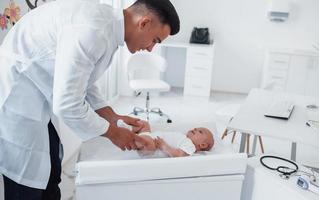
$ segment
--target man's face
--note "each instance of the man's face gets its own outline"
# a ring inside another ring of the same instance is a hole
[[[131,53],[135,53],[136,51],[145,50],[151,52],[154,46],[158,43],[160,43],[168,37],[171,31],[169,25],[160,23],[160,22],[156,17],[151,15],[146,15],[148,16],[141,17],[138,22],[137,25],[135,33],[131,35],[130,40],[126,42],[128,48]]]

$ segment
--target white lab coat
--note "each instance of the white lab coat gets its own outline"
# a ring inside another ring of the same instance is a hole
[[[13,27],[4,40],[0,50],[0,173],[21,184],[35,188],[45,189],[50,175],[50,166],[49,143],[47,125],[53,114],[60,118],[77,134],[84,140],[98,136],[106,132],[108,128],[108,122],[96,114],[94,110],[106,106],[106,102],[99,93],[97,88],[94,84],[107,68],[115,51],[119,45],[124,45],[124,25],[123,12],[113,10],[110,6],[87,1],[71,0],[65,1],[59,0],[43,5],[28,13]]]

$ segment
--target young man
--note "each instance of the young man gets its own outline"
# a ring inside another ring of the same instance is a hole
[[[126,129],[117,127],[116,121],[121,119],[126,123],[139,128],[138,120],[133,118],[116,114],[106,103],[98,92],[95,82],[107,68],[116,49],[125,42],[129,50],[133,53],[140,50],[146,50],[151,51],[155,44],[161,42],[169,36],[179,32],[179,18],[172,4],[167,0],[138,0],[130,7],[122,11],[118,12],[108,6],[88,1],[71,0],[67,1],[58,0],[41,6],[27,13],[8,33],[0,48],[0,173],[4,175],[5,195],[5,200],[18,199],[60,199],[60,191],[58,185],[60,181],[61,163],[59,148],[60,140],[50,119],[55,115],[60,118],[84,141],[101,135],[109,139],[122,150],[137,149],[135,142],[146,142],[140,137]]]

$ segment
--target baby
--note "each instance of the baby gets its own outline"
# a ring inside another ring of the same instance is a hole
[[[198,151],[208,151],[212,148],[214,144],[214,140],[212,132],[209,129],[201,127],[192,129],[188,131],[186,135],[182,133],[178,132],[163,132],[159,131],[151,132],[150,126],[148,122],[142,120],[140,121],[142,129],[138,130],[133,128],[133,132],[137,133],[147,141],[147,145],[136,144],[138,148],[138,153],[142,156],[149,156],[154,154],[158,150],[166,156],[172,157],[176,157],[189,156],[193,154]]]

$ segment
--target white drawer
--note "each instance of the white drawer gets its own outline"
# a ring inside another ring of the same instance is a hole
[[[211,81],[210,79],[191,77],[185,77],[184,91],[184,95],[188,95],[203,96],[210,96],[210,87]]]
[[[279,77],[268,77],[267,82],[268,84],[272,84],[273,86],[271,87],[275,87],[279,86],[285,88],[286,86],[286,79]]]
[[[213,50],[212,48],[204,47],[189,47],[187,51],[187,57],[191,57],[200,59],[211,58],[212,60],[213,56]]]
[[[194,66],[192,67],[186,68],[185,76],[198,77],[207,78],[205,79],[210,79],[212,74],[211,68],[204,67],[200,66]]]
[[[268,73],[268,77],[271,78],[280,79],[278,78],[285,79],[286,79],[287,75],[287,71],[285,70],[269,70]]]
[[[281,85],[275,85],[272,90],[275,91],[282,92],[286,90],[285,86]]]
[[[288,69],[289,67],[290,57],[289,55],[281,54],[270,54],[269,57],[269,64],[268,62],[269,68],[274,69]]]
[[[199,74],[207,74],[208,72],[210,76],[210,74],[212,69],[213,63],[213,61],[209,59],[199,60],[201,59],[193,59],[189,58],[188,60],[187,58],[186,69],[186,75]]]

